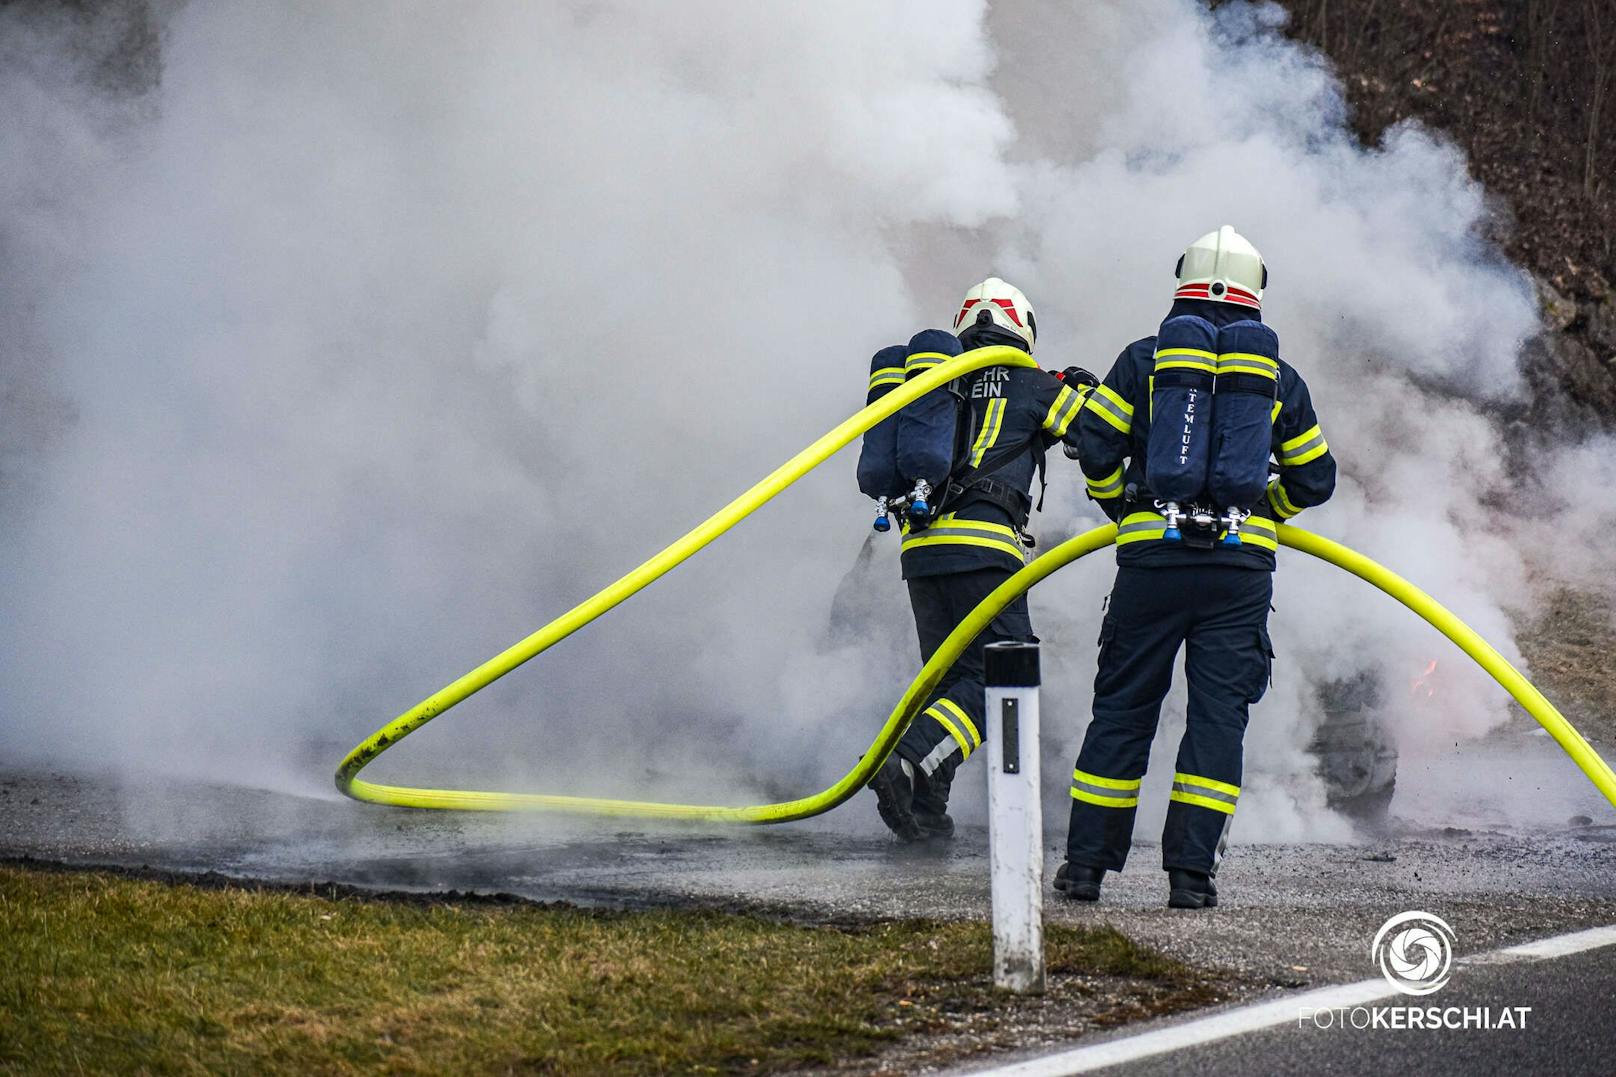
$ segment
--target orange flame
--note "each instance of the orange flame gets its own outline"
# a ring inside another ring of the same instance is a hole
[[[1428,699],[1434,697],[1435,689],[1430,681],[1438,666],[1438,661],[1432,658],[1422,673],[1412,680],[1410,690],[1413,695]]]

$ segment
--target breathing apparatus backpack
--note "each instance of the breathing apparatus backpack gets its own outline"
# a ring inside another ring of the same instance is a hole
[[[958,456],[962,430],[969,431],[969,411],[959,391],[952,384],[927,394],[865,432],[857,472],[861,492],[877,501],[875,531],[890,530],[889,505],[900,504],[915,523],[926,523],[937,508],[932,492],[944,488]],[[963,351],[957,337],[946,331],[932,329],[914,335],[907,346],[884,347],[872,359],[867,406],[912,377]]]
[[[1219,329],[1203,318],[1186,315],[1166,319],[1160,328],[1150,389],[1150,427],[1146,457],[1146,482],[1166,520],[1165,541],[1183,540],[1182,522],[1189,520],[1206,546],[1217,524],[1225,527],[1224,544],[1241,545],[1240,524],[1250,513],[1243,508],[1259,501],[1267,484],[1274,402],[1278,386],[1278,341],[1273,331],[1258,321],[1239,321]]]
[[[1208,491],[1215,507],[1223,507],[1228,529],[1226,544],[1239,544],[1239,525],[1248,513],[1241,508],[1260,502],[1268,483],[1274,409],[1278,394],[1279,356],[1277,333],[1259,321],[1245,320],[1223,326],[1219,333],[1219,350],[1215,391],[1213,451]]]
[[[1203,318],[1186,315],[1165,319],[1159,330],[1150,387],[1150,427],[1146,458],[1146,481],[1152,493],[1159,499],[1167,525],[1165,539],[1179,541],[1183,508],[1205,495],[1210,466],[1213,400],[1216,371],[1217,328]]]
[[[1021,458],[1007,455],[988,468],[966,466],[976,434],[974,411],[958,380],[921,397],[865,433],[857,472],[861,491],[878,503],[873,529],[883,532],[891,529],[890,509],[904,510],[911,527],[922,528],[947,508],[958,509],[976,502],[990,502],[1007,513],[1029,547],[1035,543],[1023,530],[1034,504],[1029,494],[991,476]],[[926,330],[914,336],[907,347],[884,348],[873,358],[868,403],[880,398],[904,380],[965,351],[960,340],[944,330]],[[1046,458],[1043,442],[1035,439],[1031,447],[1040,484],[1045,482]]]
[[[898,416],[891,415],[864,433],[857,468],[857,480],[860,492],[882,504],[903,494],[896,463]],[[904,364],[909,350],[901,344],[880,349],[872,358],[866,407],[904,383],[906,376]]]
[[[896,469],[903,480],[911,484],[906,511],[912,524],[925,524],[941,508],[933,498],[933,491],[944,488],[955,466],[963,433],[968,427],[968,408],[956,382],[921,397],[899,412],[896,448]],[[964,352],[960,340],[947,330],[927,329],[911,338],[905,364],[909,378]]]

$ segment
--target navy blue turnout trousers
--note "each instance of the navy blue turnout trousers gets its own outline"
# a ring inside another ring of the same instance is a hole
[[[1183,646],[1188,687],[1187,727],[1179,749],[1163,838],[1163,867],[1215,874],[1239,797],[1248,707],[1262,698],[1271,677],[1272,648],[1266,628],[1274,581],[1270,571],[1225,564],[1119,568],[1102,627],[1092,718],[1075,766],[1067,856],[1070,863],[1121,871],[1129,850],[1140,791],[1163,700],[1168,691],[1178,651]]]

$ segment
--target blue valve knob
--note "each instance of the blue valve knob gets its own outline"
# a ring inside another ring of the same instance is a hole
[[[1182,537],[1180,529],[1176,527],[1167,527],[1163,535],[1164,540],[1173,542],[1180,541]]]
[[[1243,546],[1243,541],[1239,533],[1230,532],[1223,537],[1222,544],[1226,546]]]
[[[889,516],[884,512],[876,516],[873,525],[874,531],[884,533],[889,531],[891,527]]]
[[[931,514],[928,503],[924,500],[911,501],[908,511],[909,519],[915,523],[923,523],[927,521]]]

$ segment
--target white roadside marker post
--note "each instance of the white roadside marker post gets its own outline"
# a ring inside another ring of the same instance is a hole
[[[1042,993],[1046,987],[1043,936],[1043,865],[1039,751],[1039,649],[1036,643],[1002,642],[985,647],[986,714],[988,750],[991,884],[995,986],[1019,993]]]

